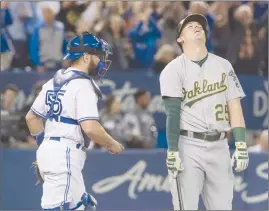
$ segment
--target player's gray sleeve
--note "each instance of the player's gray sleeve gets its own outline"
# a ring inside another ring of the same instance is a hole
[[[183,91],[182,82],[181,78],[180,73],[177,69],[172,66],[173,64],[174,63],[169,63],[164,69],[161,73],[159,80],[160,82],[160,91],[162,96],[173,97],[177,97],[182,98],[183,96]]]
[[[227,75],[227,80],[228,84],[227,91],[227,101],[229,101],[237,98],[241,98],[245,97],[245,94],[237,77],[231,64],[229,62],[229,69]]]
[[[165,107],[166,119],[166,135],[167,139],[168,147],[169,150],[178,151],[178,144],[180,133],[180,120],[181,102],[181,98],[175,98],[167,97],[163,97],[164,107]]]

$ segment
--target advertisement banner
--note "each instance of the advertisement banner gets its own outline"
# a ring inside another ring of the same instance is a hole
[[[115,156],[103,151],[88,151],[83,173],[87,191],[94,195],[99,203],[98,210],[171,210],[172,206],[166,167],[165,164],[166,150],[132,150],[126,151],[120,155]],[[35,150],[27,150],[4,149],[2,154],[1,183],[2,209],[27,210],[40,209],[40,201],[42,190],[41,185],[35,186],[35,175],[30,167],[32,162],[35,158]],[[250,154],[250,161],[248,169],[242,173],[235,173],[233,210],[268,210],[268,154]],[[203,208],[202,202],[199,209]]]
[[[133,95],[136,92],[137,88],[142,88],[151,92],[152,98],[149,109],[154,115],[158,128],[162,131],[165,127],[165,120],[164,109],[160,95],[159,80],[159,76],[139,71],[135,72],[109,72],[99,85],[103,93],[103,99],[105,100],[107,95],[112,93],[121,99],[121,107],[123,111],[127,111],[135,106]],[[242,104],[247,128],[256,130],[256,129],[260,130],[268,127],[268,80],[264,77],[239,75],[238,77],[244,90],[246,97],[242,100]],[[2,91],[8,83],[13,83],[17,85],[21,91],[19,96],[18,103],[19,107],[22,107],[31,91],[32,88],[38,80],[49,80],[53,75],[53,73],[8,73],[2,72],[0,75],[0,91]],[[102,101],[99,106],[102,107]]]

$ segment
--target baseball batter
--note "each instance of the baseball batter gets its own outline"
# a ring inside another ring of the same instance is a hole
[[[167,160],[166,160],[171,187],[172,199],[175,210],[197,210],[200,193],[207,210],[232,210],[233,188],[233,180],[232,163],[236,162],[236,166],[235,171],[240,172],[247,168],[249,159],[245,139],[246,129],[240,101],[245,95],[235,73],[231,64],[226,60],[218,56],[207,52],[206,46],[207,28],[207,21],[205,17],[199,14],[193,14],[188,16],[179,23],[177,41],[182,49],[183,54],[172,61],[165,67],[160,76],[160,87],[167,118],[166,123],[167,140],[168,144]],[[227,132],[231,129],[236,142],[236,149],[231,161],[227,139]]]
[[[90,194],[86,192],[82,172],[86,156],[85,150],[89,143],[84,140],[84,135],[100,145],[107,148],[108,151],[114,154],[119,154],[123,149],[122,145],[113,139],[103,128],[98,122],[99,117],[97,105],[98,98],[101,96],[100,89],[92,78],[92,76],[104,76],[110,65],[111,61],[107,59],[112,50],[106,42],[88,33],[84,33],[71,40],[68,46],[68,53],[64,59],[71,60],[71,67],[65,70],[64,69],[57,71],[53,79],[49,80],[43,87],[39,95],[36,99],[26,117],[27,124],[31,133],[36,139],[39,146],[36,156],[38,167],[43,185],[43,193],[41,203],[42,209],[65,210],[85,210],[88,206],[95,207],[97,202]],[[46,121],[44,129],[42,118]]]

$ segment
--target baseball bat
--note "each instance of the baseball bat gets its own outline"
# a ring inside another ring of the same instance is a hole
[[[179,173],[178,173],[175,179],[176,179],[176,183],[178,195],[179,205],[180,210],[184,210],[183,200],[181,190],[179,177]]]

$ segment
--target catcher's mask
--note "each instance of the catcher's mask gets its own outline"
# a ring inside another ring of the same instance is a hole
[[[198,22],[202,27],[205,32],[206,40],[207,42],[208,29],[207,31],[208,24],[207,20],[205,16],[201,14],[192,14],[188,16],[182,20],[181,21],[178,25],[177,30],[177,35],[176,39],[178,39],[179,38],[182,31],[185,26],[190,22]],[[182,51],[183,51],[182,45],[179,42],[178,44]]]
[[[112,54],[112,49],[110,45],[105,41],[102,39],[100,39],[93,35],[87,32],[85,32],[78,36],[77,36],[70,41],[67,47],[68,52],[64,58],[66,60],[74,60],[86,54],[87,53],[91,55],[95,55],[99,57],[100,59],[96,67],[96,72],[98,76],[103,77],[106,73],[111,65],[112,61],[108,59],[108,55]]]

